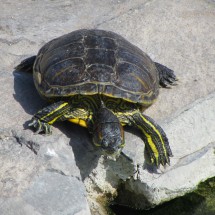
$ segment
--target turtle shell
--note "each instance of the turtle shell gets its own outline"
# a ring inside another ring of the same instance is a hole
[[[34,66],[34,81],[37,89],[42,96],[48,99],[52,98],[66,97],[70,97],[77,94],[90,95],[100,94],[114,98],[120,98],[134,103],[147,104],[151,104],[158,94],[158,73],[154,63],[148,55],[116,33],[102,30],[88,30],[84,29],[75,31],[50,41],[41,48],[36,58]]]

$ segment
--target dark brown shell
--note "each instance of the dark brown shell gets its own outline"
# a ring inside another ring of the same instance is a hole
[[[121,98],[131,102],[145,104],[151,104],[158,94],[158,73],[154,64],[150,57],[119,35],[110,31],[96,30],[78,30],[60,37],[53,40],[44,45],[40,50],[37,56],[34,66],[34,79],[36,87],[42,96],[46,98],[69,97],[77,94],[90,95],[101,94],[116,98]]]

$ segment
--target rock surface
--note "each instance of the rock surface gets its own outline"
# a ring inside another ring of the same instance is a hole
[[[91,214],[86,199],[86,191],[80,176],[80,172],[75,163],[74,154],[65,140],[67,139],[61,135],[50,136],[45,138],[41,136],[32,135],[21,131],[10,129],[5,129],[0,131],[0,139],[1,149],[0,153],[1,163],[0,177],[1,175],[0,188],[1,193],[0,198],[0,214],[7,215],[20,214],[24,215],[33,214],[37,215],[50,214],[82,214]]]
[[[115,202],[138,208],[145,208],[150,207],[184,194],[194,189],[199,182],[215,176],[215,110],[215,78],[214,74],[215,60],[215,2],[211,0],[196,0],[194,5],[192,0],[161,0],[115,0],[51,1],[47,0],[42,1],[7,0],[1,3],[0,14],[0,93],[1,97],[0,112],[1,117],[0,126],[0,214],[79,214],[106,214],[105,209],[101,207],[102,203],[117,195]],[[51,39],[80,28],[96,28],[110,30],[120,34],[149,54],[156,61],[164,64],[174,70],[180,80],[177,86],[171,89],[161,89],[158,101],[145,112],[160,123],[168,135],[174,156],[171,160],[171,166],[156,170],[145,164],[144,145],[141,139],[132,132],[126,132],[126,146],[123,152],[130,158],[120,157],[117,162],[106,160],[92,145],[86,130],[68,123],[55,125],[52,136],[33,135],[31,131],[27,129],[26,123],[37,110],[45,105],[34,88],[31,75],[18,73],[12,69],[24,58],[36,54],[40,47]],[[90,203],[91,213],[87,204]]]

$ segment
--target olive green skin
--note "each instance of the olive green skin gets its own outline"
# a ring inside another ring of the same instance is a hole
[[[154,63],[148,55],[116,33],[100,30],[84,30],[78,30],[55,39],[49,42],[42,47],[36,57],[34,65],[34,80],[36,88],[43,98],[54,101],[53,100],[64,97],[71,97],[78,94],[85,95],[95,95],[99,94],[105,96],[122,99],[133,103],[137,103],[146,108],[152,104],[158,95],[159,81],[159,77],[157,69]]]

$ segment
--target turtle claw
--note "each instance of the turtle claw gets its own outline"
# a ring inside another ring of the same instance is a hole
[[[160,87],[167,88],[171,88],[170,84],[171,86],[172,84],[173,83],[168,83],[170,82],[164,79],[162,80],[161,78],[160,83]]]
[[[165,166],[168,165],[170,166],[170,160],[168,156],[167,158],[164,154],[160,154],[158,158],[156,158],[154,154],[150,156],[150,162],[151,164],[155,164],[157,168],[161,168],[160,167],[161,164],[163,167],[167,167]]]
[[[51,134],[51,127],[48,123],[44,122],[43,123],[40,119],[34,118],[33,118],[31,122],[27,125],[30,127],[33,127],[35,130],[35,134],[43,133],[46,134]]]
[[[168,88],[168,87],[177,85],[176,80],[177,82],[177,79],[172,70],[168,70],[170,71],[163,72],[162,76],[160,78],[160,83],[161,87]]]
[[[156,67],[159,73],[159,77],[160,81],[159,79],[160,86],[166,88],[170,88],[169,85],[177,85],[176,82],[178,80],[175,74],[174,75],[174,71],[170,69],[165,66],[163,66],[163,65],[156,62],[155,63]]]
[[[159,157],[159,161],[161,165],[165,167],[167,164],[170,165],[170,161],[169,157],[165,157],[164,153],[163,155],[160,155]]]
[[[170,157],[173,157],[171,150],[168,145],[164,146],[166,147],[167,152],[166,154],[160,151],[159,151],[157,156],[151,149],[147,148],[146,149],[146,153],[149,157],[147,158],[149,158],[148,162],[154,165],[159,169],[161,164],[164,168],[165,167],[168,165],[170,166]]]

